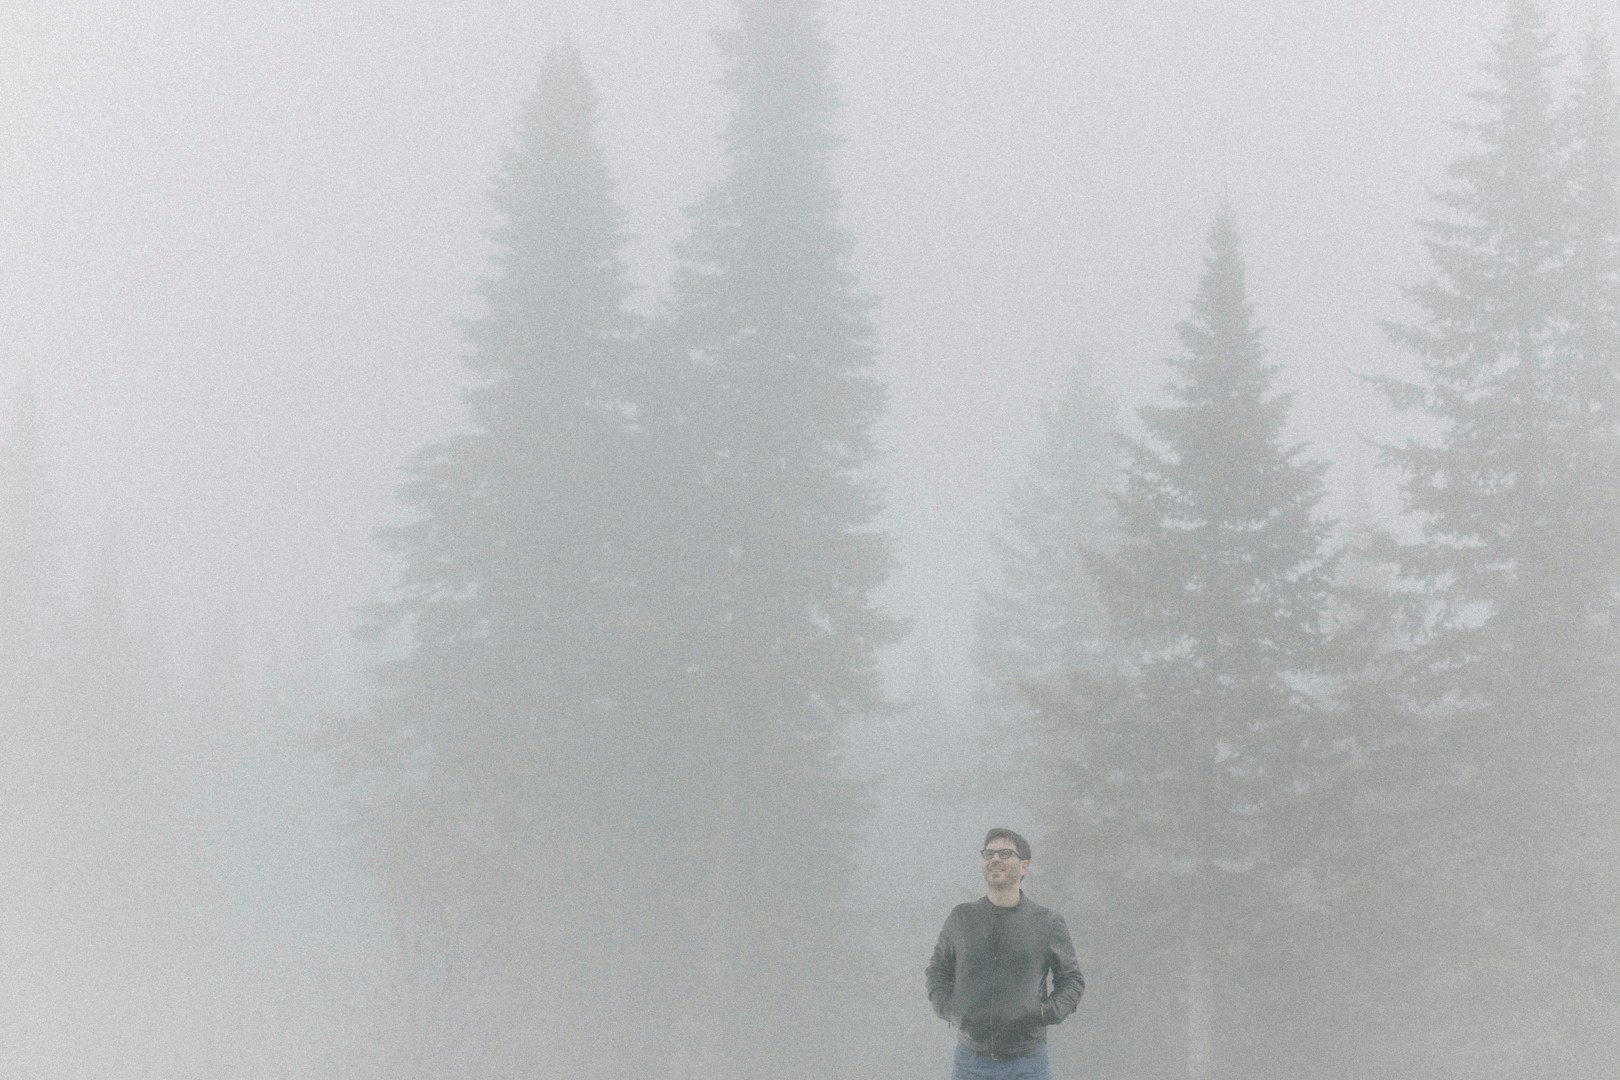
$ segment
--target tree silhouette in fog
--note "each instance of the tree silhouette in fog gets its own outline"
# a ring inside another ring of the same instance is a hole
[[[1398,638],[1411,642],[1391,685],[1405,734],[1383,753],[1375,781],[1408,796],[1377,842],[1406,869],[1366,883],[1387,890],[1370,896],[1405,985],[1425,1001],[1421,1031],[1399,1026],[1385,1045],[1423,1048],[1435,1076],[1597,1075],[1611,1071],[1620,1021],[1615,923],[1617,733],[1612,705],[1620,685],[1620,428],[1620,185],[1620,115],[1603,38],[1590,38],[1568,104],[1560,103],[1553,75],[1560,61],[1539,8],[1518,0],[1494,44],[1480,122],[1465,126],[1475,147],[1451,166],[1452,185],[1436,194],[1440,215],[1422,223],[1435,274],[1409,293],[1421,317],[1392,331],[1422,364],[1419,378],[1386,384],[1392,401],[1435,433],[1387,449],[1420,537],[1383,549],[1403,581]]]
[[[890,564],[886,540],[873,526],[879,502],[863,472],[874,458],[871,430],[884,404],[875,378],[871,302],[857,291],[833,177],[835,94],[819,4],[809,0],[741,0],[736,25],[721,35],[734,105],[724,137],[727,172],[691,209],[691,232],[679,247],[671,300],[655,336],[664,359],[656,440],[661,449],[658,519],[671,544],[665,615],[676,650],[657,727],[669,751],[667,779],[652,795],[680,863],[670,934],[691,966],[676,983],[689,1010],[680,1036],[690,1053],[676,1068],[707,1077],[838,1075],[861,1066],[850,1006],[862,968],[847,961],[851,934],[859,933],[851,875],[864,801],[840,762],[846,724],[884,708],[874,653],[899,630],[871,601]]]
[[[1119,1074],[1235,1075],[1279,1053],[1268,1013],[1281,944],[1297,933],[1296,883],[1309,861],[1298,843],[1298,818],[1311,795],[1324,723],[1311,691],[1324,662],[1324,618],[1331,596],[1327,525],[1318,515],[1322,469],[1283,439],[1290,399],[1272,390],[1274,374],[1254,323],[1234,221],[1224,212],[1210,233],[1211,250],[1190,317],[1178,327],[1183,351],[1170,360],[1169,402],[1139,410],[1146,437],[1128,441],[1115,553],[1092,552],[1091,569],[1112,624],[1114,648],[1130,662],[1074,675],[1065,690],[1043,693],[1037,743],[1060,771],[1053,779],[1061,798],[1049,838],[1077,868],[1088,957],[1110,999],[1097,1006],[1099,1068]]]
[[[1069,370],[1061,399],[1043,417],[1043,438],[1026,475],[1014,488],[1004,510],[1004,530],[994,541],[1001,582],[981,593],[976,622],[975,661],[994,689],[985,705],[995,723],[1006,725],[1011,736],[1024,726],[1018,720],[1028,712],[1030,687],[1048,684],[1070,672],[1103,663],[1110,642],[1108,619],[1085,559],[1086,551],[1111,551],[1116,530],[1116,515],[1109,495],[1118,482],[1121,459],[1115,407],[1099,383],[1091,360],[1082,358]]]
[[[421,451],[400,494],[417,519],[383,535],[404,563],[399,597],[374,612],[374,630],[400,629],[409,635],[409,653],[383,672],[384,693],[372,717],[370,736],[388,777],[372,832],[372,850],[432,1022],[416,1034],[425,1053],[459,1075],[517,1076],[543,1069],[601,1076],[619,1037],[618,1002],[627,961],[612,936],[617,895],[596,878],[628,834],[629,780],[614,759],[642,722],[633,663],[636,594],[646,584],[634,550],[641,537],[643,440],[637,393],[636,323],[627,313],[620,215],[594,131],[595,98],[576,50],[563,46],[550,52],[490,195],[497,212],[495,272],[481,286],[487,312],[466,327],[469,431]]]
[[[484,1076],[560,1071],[595,1076],[829,1076],[859,1061],[849,1010],[861,969],[845,959],[858,914],[846,903],[863,801],[840,760],[845,723],[883,708],[874,652],[898,630],[870,601],[889,564],[885,540],[871,526],[879,504],[863,475],[883,397],[874,378],[870,303],[856,292],[831,175],[833,92],[816,4],[742,2],[738,27],[725,36],[736,103],[725,140],[730,170],[694,208],[666,311],[647,329],[628,317],[618,214],[592,130],[592,100],[577,54],[553,52],[495,188],[499,271],[482,287],[489,311],[467,328],[470,432],[422,451],[401,494],[418,519],[385,535],[405,563],[400,597],[377,612],[376,628],[408,634],[408,654],[384,673],[387,692],[368,730],[391,779],[372,845],[434,1023],[416,1036],[429,1061]]]

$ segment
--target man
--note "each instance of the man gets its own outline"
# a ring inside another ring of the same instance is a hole
[[[981,853],[987,896],[955,907],[947,918],[926,971],[927,992],[936,1013],[959,1029],[952,1080],[1050,1080],[1045,1031],[1075,1011],[1085,986],[1064,918],[1024,896],[1020,885],[1030,866],[1031,850],[1027,840],[1007,828],[993,828],[987,835]]]

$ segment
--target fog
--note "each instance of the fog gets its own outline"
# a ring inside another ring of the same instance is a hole
[[[887,391],[854,476],[878,496],[888,559],[866,599],[896,631],[853,617],[851,671],[876,670],[882,693],[832,703],[842,810],[804,850],[801,870],[844,875],[839,940],[792,887],[793,858],[743,865],[740,853],[805,837],[770,751],[704,728],[651,768],[662,782],[683,768],[715,805],[693,810],[635,771],[672,716],[748,709],[737,691],[691,682],[619,733],[623,767],[578,782],[621,795],[622,821],[552,792],[524,810],[531,862],[457,909],[456,859],[413,863],[390,787],[453,739],[424,705],[388,712],[385,673],[414,655],[409,616],[382,636],[359,634],[367,607],[397,603],[413,556],[377,536],[421,517],[399,494],[415,454],[478,429],[462,396],[500,262],[494,189],[549,56],[571,44],[597,96],[595,136],[624,216],[627,307],[674,356],[702,351],[678,252],[731,163],[722,135],[736,104],[715,32],[738,21],[733,0],[203,3],[11,0],[0,12],[0,215],[9,256],[0,279],[0,439],[5,445],[8,672],[0,899],[0,1073],[28,1077],[626,1075],[654,1060],[672,1076],[946,1074],[953,1038],[922,995],[922,967],[950,905],[983,894],[976,851],[989,825],[1012,825],[1037,842],[1030,893],[1067,912],[1089,985],[1078,1015],[1051,1035],[1063,1076],[1597,1076],[1613,1073],[1617,975],[1614,718],[1559,699],[1573,734],[1547,736],[1546,769],[1503,798],[1518,807],[1566,785],[1586,800],[1567,818],[1513,817],[1451,861],[1424,846],[1429,813],[1444,845],[1475,802],[1425,802],[1427,778],[1476,768],[1447,738],[1310,808],[1297,844],[1345,858],[1275,856],[1298,938],[1338,941],[1311,977],[1340,987],[1369,975],[1348,958],[1382,932],[1365,917],[1412,877],[1449,865],[1446,903],[1500,873],[1550,882],[1521,925],[1486,907],[1455,916],[1480,944],[1440,958],[1433,1012],[1377,1027],[1384,1057],[1296,1031],[1329,996],[1283,1020],[1263,1004],[1322,991],[1292,965],[1241,948],[1270,924],[1236,891],[1207,935],[1231,942],[1220,977],[1256,983],[1198,1048],[1195,983],[1129,978],[1182,963],[1165,893],[1131,894],[1164,906],[1132,922],[1085,862],[1109,816],[1085,782],[1095,754],[1065,774],[1041,700],[1073,670],[985,671],[981,593],[1009,588],[994,540],[1082,360],[1129,437],[1154,439],[1137,410],[1164,405],[1218,219],[1234,221],[1260,339],[1287,407],[1284,440],[1325,466],[1317,518],[1335,546],[1359,530],[1420,535],[1382,445],[1435,436],[1445,415],[1393,408],[1375,379],[1422,380],[1422,355],[1385,328],[1430,318],[1409,290],[1436,276],[1423,227],[1476,136],[1506,3],[1117,0],[819,4],[838,103],[830,163],[857,293],[874,297],[871,377]],[[1606,5],[1560,0],[1544,6],[1561,100]],[[481,991],[445,991],[468,935],[555,969],[533,986],[479,952]],[[1328,697],[1353,716],[1320,741],[1359,761],[1386,714],[1348,690]],[[735,942],[677,955],[663,941],[703,924],[683,889],[728,912]],[[667,880],[623,832],[684,827],[687,865]],[[1602,692],[1619,651],[1605,610],[1576,669]],[[827,942],[849,951],[844,1017],[812,989]],[[545,920],[611,918],[635,939],[584,950]],[[1371,985],[1351,1026],[1425,1001],[1424,985]],[[681,533],[702,511],[652,499],[647,532]],[[397,772],[365,755],[408,728]],[[456,929],[424,931],[423,910],[463,912]],[[695,669],[645,653],[647,680]],[[563,758],[568,724],[533,754]],[[1578,775],[1557,772],[1564,753],[1596,764]],[[776,1025],[792,1052],[759,1049]],[[1397,866],[1368,861],[1388,836]],[[643,912],[675,893],[665,922]],[[1545,866],[1520,848],[1564,853]]]

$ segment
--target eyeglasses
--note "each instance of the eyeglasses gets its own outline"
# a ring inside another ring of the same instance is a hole
[[[1018,852],[1012,848],[988,848],[981,850],[981,857],[987,862],[996,859],[1013,860],[1021,860]]]

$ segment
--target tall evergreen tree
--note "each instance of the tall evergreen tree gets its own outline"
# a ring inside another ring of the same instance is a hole
[[[604,888],[599,875],[622,869],[635,783],[620,761],[640,736],[636,598],[649,573],[637,556],[646,491],[633,319],[626,314],[621,219],[594,131],[595,99],[576,50],[565,46],[550,52],[490,196],[498,212],[496,272],[481,285],[487,313],[466,327],[470,432],[422,450],[400,495],[419,517],[384,536],[405,565],[399,597],[377,610],[374,629],[400,628],[410,636],[408,653],[384,673],[386,693],[371,718],[370,732],[390,775],[371,836],[386,893],[399,917],[414,975],[435,989],[420,991],[423,1069],[435,1075],[641,1075],[624,1064],[623,988],[634,961],[619,948],[617,892]]]
[[[684,939],[698,946],[683,985],[696,1041],[678,1076],[828,1076],[857,1063],[855,966],[846,962],[853,918],[850,850],[858,842],[862,797],[840,761],[846,724],[884,708],[874,651],[897,634],[896,623],[876,610],[871,597],[889,567],[886,540],[872,526],[879,502],[865,477],[884,394],[875,379],[871,303],[857,292],[833,174],[835,96],[819,4],[813,0],[739,0],[737,26],[722,36],[735,103],[724,138],[728,172],[694,207],[661,337],[671,361],[661,398],[674,405],[660,431],[664,467],[661,505],[672,541],[666,632],[675,643],[660,728],[668,733],[671,781],[660,790],[659,816],[670,828]],[[720,867],[747,868],[748,889]]]
[[[1042,737],[1065,748],[1068,815],[1057,823],[1051,840],[1071,848],[1089,908],[1078,922],[1095,927],[1089,948],[1102,981],[1119,985],[1119,1005],[1108,1017],[1116,1039],[1093,1050],[1121,1075],[1178,1073],[1192,1078],[1249,1075],[1275,1063],[1280,1030],[1270,994],[1288,963],[1281,944],[1297,939],[1295,894],[1308,860],[1299,842],[1297,819],[1313,784],[1321,725],[1310,682],[1322,665],[1323,621],[1329,598],[1328,526],[1318,515],[1322,469],[1283,439],[1290,398],[1271,389],[1274,376],[1255,327],[1235,227],[1225,212],[1212,228],[1210,253],[1190,318],[1178,328],[1184,351],[1171,361],[1170,403],[1140,410],[1147,437],[1127,442],[1117,553],[1092,557],[1095,577],[1127,667],[1074,681],[1072,694],[1045,702]]]
[[[1542,10],[1528,0],[1515,0],[1486,69],[1492,84],[1477,96],[1489,114],[1470,129],[1478,148],[1451,167],[1454,186],[1436,196],[1446,216],[1423,223],[1436,276],[1410,292],[1422,318],[1393,332],[1423,363],[1419,380],[1389,385],[1392,400],[1438,433],[1391,448],[1386,457],[1403,475],[1406,507],[1422,528],[1419,541],[1386,548],[1405,581],[1403,637],[1414,643],[1397,686],[1409,729],[1386,763],[1418,801],[1415,827],[1386,839],[1425,889],[1403,892],[1402,923],[1412,929],[1409,973],[1439,1013],[1422,1036],[1437,1076],[1597,1076],[1612,1067],[1613,1040],[1599,1033],[1620,1029],[1616,948],[1606,935],[1580,927],[1613,923],[1612,884],[1617,870],[1616,730],[1611,706],[1620,683],[1620,642],[1614,636],[1620,585],[1620,444],[1615,440],[1620,371],[1616,198],[1620,129],[1604,44],[1590,44],[1571,106],[1560,108],[1552,76],[1558,61]]]
[[[976,662],[993,687],[990,709],[1005,720],[1026,713],[1029,690],[1102,662],[1109,642],[1108,620],[1083,552],[1112,550],[1116,516],[1109,495],[1117,484],[1120,460],[1115,409],[1095,379],[1093,362],[1084,358],[1071,367],[1060,402],[1043,419],[1043,442],[1031,462],[1029,474],[1013,489],[1005,510],[1005,532],[994,539],[1001,575],[1000,587],[982,593],[977,617]]]
[[[1574,937],[1560,933],[1558,952],[1586,986],[1586,1005],[1597,1004],[1595,1020],[1614,1037],[1591,1048],[1595,1063],[1620,1059],[1620,996],[1611,989],[1620,978],[1620,938],[1594,928],[1620,925],[1620,892],[1612,887],[1620,868],[1620,734],[1605,707],[1620,694],[1620,90],[1615,81],[1610,37],[1595,29],[1589,34],[1569,111],[1575,220],[1570,279],[1566,297],[1568,375],[1562,380],[1567,409],[1575,415],[1565,459],[1571,474],[1560,497],[1568,500],[1569,535],[1559,538],[1577,583],[1563,595],[1565,617],[1579,625],[1577,642],[1588,649],[1588,663],[1577,670],[1581,686],[1575,738],[1565,752],[1578,768],[1577,824],[1559,861],[1557,901],[1542,919],[1543,929],[1588,928]],[[1590,595],[1574,595],[1584,586]]]
[[[1540,488],[1553,476],[1552,384],[1559,367],[1560,299],[1565,283],[1570,197],[1563,169],[1565,148],[1549,76],[1557,60],[1540,13],[1531,2],[1516,2],[1488,69],[1497,85],[1476,95],[1495,114],[1474,129],[1483,148],[1451,166],[1456,186],[1436,196],[1450,217],[1422,222],[1438,275],[1409,293],[1427,320],[1393,328],[1396,339],[1423,359],[1423,381],[1386,384],[1397,407],[1429,414],[1446,425],[1443,442],[1409,441],[1386,455],[1406,477],[1407,507],[1425,523],[1425,542],[1404,551],[1406,567],[1426,588],[1414,611],[1433,624],[1429,647],[1455,661],[1435,670],[1432,684],[1412,687],[1425,704],[1439,703],[1498,664],[1501,657],[1456,643],[1479,631],[1478,601],[1509,608],[1486,636],[1499,649],[1515,638],[1527,645],[1538,636],[1534,602],[1513,595],[1522,581],[1502,549],[1483,544],[1500,525],[1518,532],[1534,527],[1548,494]],[[1430,601],[1445,605],[1431,614]]]
[[[996,806],[1015,793],[1024,805],[1013,813],[1041,828],[1041,808],[1064,801],[1068,760],[1081,749],[1065,739],[1040,739],[1035,721],[1040,702],[1077,673],[1097,674],[1113,661],[1109,623],[1085,553],[1112,551],[1117,520],[1110,494],[1117,487],[1122,460],[1115,407],[1096,378],[1094,362],[1083,356],[1067,371],[1062,395],[1042,417],[1042,438],[1025,474],[1014,486],[1003,509],[1003,530],[990,538],[1000,574],[996,586],[980,590],[975,621],[974,661],[981,677],[970,706],[977,725],[977,744],[985,751],[958,782],[972,784]],[[1067,903],[1062,881],[1053,880],[1047,902]],[[1042,790],[1041,779],[1058,777],[1059,790]],[[1030,770],[1030,761],[1046,762],[1042,769]]]

